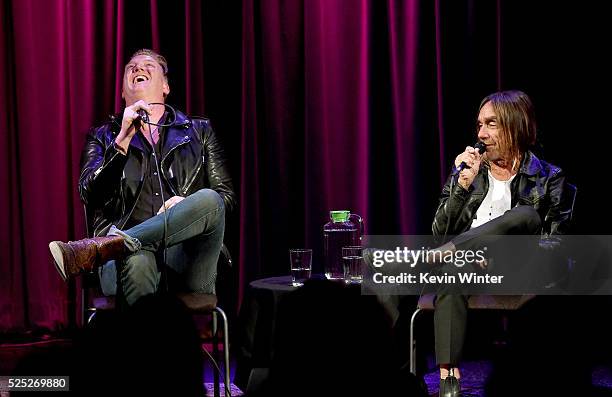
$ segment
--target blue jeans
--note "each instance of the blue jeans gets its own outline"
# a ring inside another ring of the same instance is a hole
[[[167,211],[167,259],[168,273],[180,275],[181,284],[179,289],[190,292],[214,293],[218,258],[222,247],[225,223],[225,210],[223,201],[218,193],[210,189],[202,189],[185,198]],[[119,295],[130,306],[143,296],[155,293],[158,289],[161,277],[160,264],[163,260],[164,230],[164,213],[151,218],[125,231],[111,228],[108,235],[120,235],[125,237],[127,246],[133,253],[122,261],[117,261],[117,284]]]

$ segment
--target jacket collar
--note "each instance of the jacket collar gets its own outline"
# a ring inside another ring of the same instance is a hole
[[[177,146],[190,140],[189,135],[185,134],[185,131],[191,127],[192,123],[191,119],[182,112],[178,110],[175,110],[175,119],[172,126],[166,128],[165,134],[166,134],[164,147],[162,152],[167,153]],[[115,135],[119,133],[121,126],[121,113],[110,116],[111,131]],[[141,151],[145,152],[146,150],[140,134],[136,134],[130,142],[130,145]],[[167,121],[173,121],[168,119],[171,115],[166,118]]]
[[[543,168],[541,162],[532,152],[528,150],[525,154],[520,167],[519,172],[520,173],[530,176],[537,175]]]
[[[184,113],[179,110],[175,110],[175,112],[176,118],[174,123],[173,124],[173,128],[179,128],[186,129],[190,127],[192,123],[191,119],[188,118]]]
[[[164,154],[169,152],[174,148],[183,143],[188,142],[191,140],[189,136],[185,131],[190,128],[192,124],[192,121],[185,114],[177,110],[175,111],[176,117],[174,121],[171,126],[166,129],[165,133],[166,135],[163,152]],[[170,115],[167,117],[171,117]]]

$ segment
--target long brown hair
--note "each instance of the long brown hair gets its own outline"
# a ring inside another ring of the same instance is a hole
[[[482,100],[479,108],[479,112],[486,103],[490,103],[497,117],[498,128],[500,129],[500,144],[502,151],[510,154],[510,159],[513,163],[513,168],[518,167],[522,156],[528,149],[536,143],[536,125],[535,114],[531,100],[524,92],[516,90],[498,92],[491,94]]]

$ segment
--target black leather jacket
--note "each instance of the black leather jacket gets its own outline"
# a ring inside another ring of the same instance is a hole
[[[81,199],[86,205],[89,234],[97,236],[106,234],[112,224],[121,229],[129,219],[141,192],[144,176],[149,164],[149,157],[143,145],[144,138],[137,134],[131,141],[127,155],[122,155],[115,147],[114,140],[120,130],[120,118],[116,118],[101,126],[90,130],[81,157],[81,172],[79,180],[79,191]],[[172,191],[173,195],[185,197],[203,188],[211,188],[221,195],[228,213],[237,205],[223,151],[208,120],[201,118],[190,118],[177,110],[175,124],[165,130],[166,138],[159,158],[161,167],[161,175]]]
[[[573,200],[573,193],[567,187],[564,174],[561,169],[537,158],[532,152],[528,151],[525,155],[518,173],[511,184],[511,206],[522,205],[529,205],[535,208],[539,214],[542,222],[542,237],[567,233],[571,216]],[[433,221],[432,229],[434,236],[443,236],[448,228],[448,236],[457,235],[469,229],[476,215],[477,210],[484,199],[489,187],[488,174],[488,167],[483,163],[471,186],[466,190],[453,179],[453,194],[450,196],[451,176],[447,181],[442,192],[438,208]]]

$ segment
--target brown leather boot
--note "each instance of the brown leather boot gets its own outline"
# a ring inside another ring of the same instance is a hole
[[[57,269],[64,281],[81,273],[90,272],[112,259],[122,259],[130,253],[125,245],[123,236],[106,236],[104,237],[88,238],[73,242],[70,241],[66,243],[59,241],[54,241],[48,244]]]

